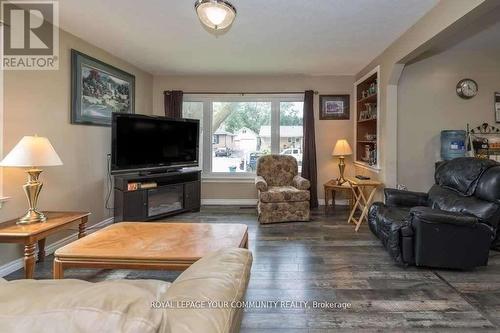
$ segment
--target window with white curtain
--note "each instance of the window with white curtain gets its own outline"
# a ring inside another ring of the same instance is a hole
[[[289,94],[277,95],[251,94],[253,95],[227,94],[220,95],[212,94],[185,94],[183,105],[183,118],[200,119],[200,156],[204,177],[254,177],[257,159],[261,156],[268,154],[281,154],[290,155],[296,158],[301,168],[303,146],[303,95]]]

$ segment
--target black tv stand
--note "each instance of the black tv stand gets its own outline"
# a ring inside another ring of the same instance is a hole
[[[163,174],[175,172],[182,172],[182,169],[162,169],[160,170],[154,170],[142,171],[138,173],[140,177],[141,176],[145,176]]]
[[[156,173],[147,173],[116,175],[114,184],[114,221],[147,221],[161,218],[189,211],[199,211],[201,204],[201,171],[197,170],[163,170],[162,172]]]

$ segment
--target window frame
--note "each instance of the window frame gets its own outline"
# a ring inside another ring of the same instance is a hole
[[[4,71],[0,69],[0,160],[2,160],[4,156],[3,155],[4,133],[4,123],[3,125],[4,117]],[[0,167],[0,209],[2,206],[9,198],[4,195],[3,188],[4,184],[3,179],[3,168]],[[0,25],[0,33],[3,33],[3,25]],[[3,45],[2,50],[3,52]]]
[[[236,94],[184,94],[183,98],[183,102],[199,102],[203,103],[203,119],[201,125],[203,129],[202,154],[201,166],[202,172],[202,179],[209,181],[224,181],[229,182],[233,181],[252,182],[255,177],[255,172],[238,172],[234,173],[228,172],[212,172],[212,140],[214,131],[212,127],[213,115],[213,102],[271,102],[271,153],[275,154],[279,154],[280,144],[280,102],[304,102],[304,94]]]

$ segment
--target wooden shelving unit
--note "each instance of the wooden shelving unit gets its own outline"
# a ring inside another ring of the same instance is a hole
[[[379,170],[379,133],[380,135],[379,126],[379,85],[378,81],[379,77],[379,68],[377,67],[355,83],[356,110],[355,135],[355,164],[376,170]],[[368,159],[367,149],[372,153]]]
[[[370,122],[375,122],[376,124],[377,119],[375,118],[371,118],[373,119],[358,120],[357,122],[359,123]]]
[[[357,100],[358,103],[376,103],[377,101],[377,93],[375,93],[368,96]]]

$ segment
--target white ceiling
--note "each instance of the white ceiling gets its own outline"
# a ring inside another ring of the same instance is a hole
[[[230,31],[223,36],[215,37],[204,30],[196,17],[193,0],[60,0],[60,24],[63,29],[153,74],[299,74],[322,75],[351,75],[358,72],[432,8],[440,0],[231,0],[239,12]]]

